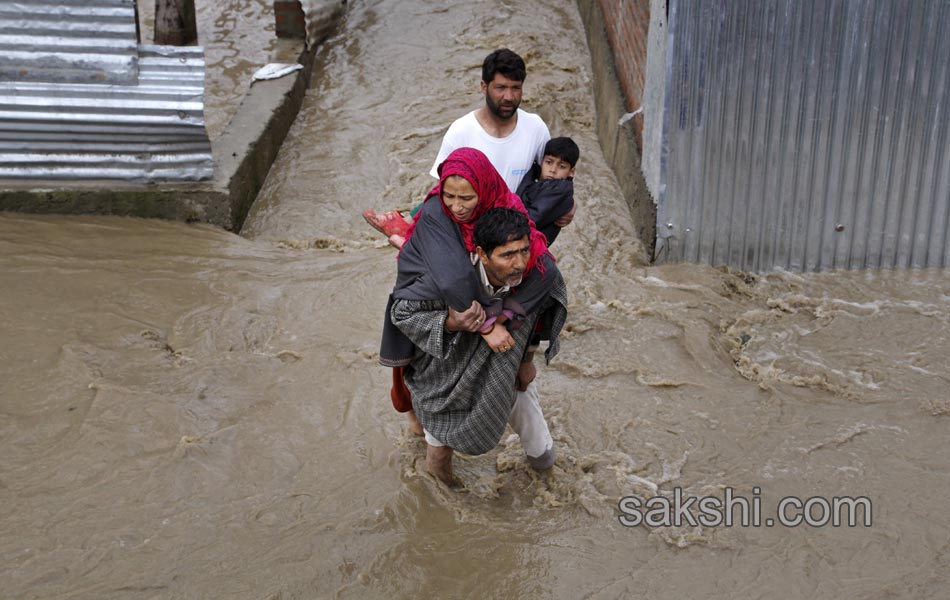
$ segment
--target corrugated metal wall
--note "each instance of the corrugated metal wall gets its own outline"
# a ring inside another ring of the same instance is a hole
[[[57,180],[117,179],[127,181],[192,181],[211,178],[214,164],[203,116],[204,60],[201,47],[136,46],[134,0],[58,0],[54,2],[0,0],[0,179]]]
[[[774,0],[714,1],[670,0],[669,35],[661,185],[658,201],[658,259],[724,264],[743,270],[950,266],[950,117],[950,0]]]
[[[0,0],[0,80],[88,83],[111,83],[134,84],[136,75],[137,47],[134,0]]]

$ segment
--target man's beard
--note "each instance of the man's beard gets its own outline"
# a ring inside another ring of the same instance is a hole
[[[486,104],[490,112],[500,119],[506,120],[512,118],[515,114],[520,103],[513,104],[511,107],[503,107],[499,104],[496,104],[487,92],[485,96],[486,100]],[[506,114],[502,111],[510,111],[510,113]]]
[[[516,287],[522,283],[524,272],[517,274],[517,279],[512,279],[516,276],[513,275],[507,279],[507,283],[511,288]]]

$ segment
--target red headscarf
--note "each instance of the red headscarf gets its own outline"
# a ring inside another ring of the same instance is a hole
[[[505,182],[485,155],[475,148],[463,147],[452,152],[439,166],[440,183],[433,187],[427,195],[426,201],[434,197],[438,197],[443,210],[450,218],[458,224],[468,251],[473,253],[476,247],[473,230],[478,218],[490,209],[499,207],[517,210],[529,216],[520,198],[509,190]],[[477,196],[477,203],[471,218],[465,222],[457,221],[450,210],[441,201],[441,193],[444,182],[449,176],[460,176],[471,184]],[[529,271],[537,265],[543,274],[543,267],[537,263],[540,256],[548,252],[546,239],[543,233],[537,230],[534,222],[528,217],[530,228],[530,256],[526,270]],[[406,240],[414,233],[415,221],[407,234]],[[416,216],[417,223],[421,211]]]

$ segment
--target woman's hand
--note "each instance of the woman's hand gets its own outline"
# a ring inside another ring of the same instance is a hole
[[[514,341],[512,337],[505,326],[496,322],[488,333],[482,334],[483,338],[492,350],[497,353],[503,353],[511,350],[514,346]]]
[[[471,306],[463,312],[459,312],[449,307],[444,329],[454,332],[460,331],[473,332],[478,331],[485,320],[485,313],[484,309],[478,301],[473,301]]]

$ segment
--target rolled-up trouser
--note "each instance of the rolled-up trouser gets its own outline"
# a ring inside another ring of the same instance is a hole
[[[518,434],[526,454],[530,457],[538,457],[553,447],[553,440],[541,409],[536,384],[533,382],[528,385],[526,392],[517,392],[516,400],[509,418],[509,423],[514,431]],[[444,445],[428,431],[424,430],[426,442],[430,445],[440,447]]]

